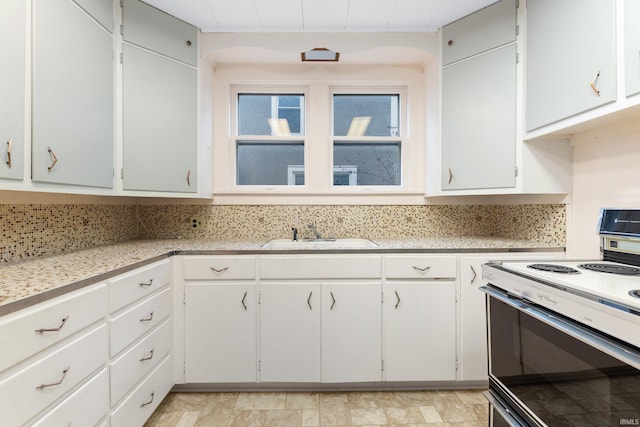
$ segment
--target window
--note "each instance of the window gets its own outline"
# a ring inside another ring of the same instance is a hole
[[[236,185],[295,185],[304,181],[305,95],[297,93],[237,93],[236,171]],[[296,179],[291,182],[290,177],[289,165],[297,165]]]
[[[335,93],[333,97],[333,148],[334,186],[343,185],[372,186],[401,186],[401,179],[400,94],[349,94]],[[355,172],[352,179],[336,179],[335,168],[343,168],[345,164]]]

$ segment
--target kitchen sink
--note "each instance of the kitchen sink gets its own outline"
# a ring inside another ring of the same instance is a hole
[[[380,247],[377,244],[367,239],[361,238],[344,238],[340,239],[308,239],[294,241],[290,239],[273,239],[261,246],[265,249],[284,250],[297,250],[320,249],[372,249]]]

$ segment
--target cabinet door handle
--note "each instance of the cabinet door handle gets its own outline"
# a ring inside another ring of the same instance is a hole
[[[426,271],[430,270],[431,266],[427,266],[422,268],[417,266],[412,266],[414,270],[419,271],[417,272],[423,273],[428,272]]]
[[[186,176],[186,181],[189,188],[191,186],[190,182],[190,178],[191,172],[189,169]]]
[[[48,147],[48,151],[50,156],[52,160],[52,162],[48,167],[48,172],[52,172],[51,171],[57,163],[58,161],[58,159],[51,147]]]
[[[397,301],[395,305],[394,309],[398,309],[399,303],[400,305],[401,300],[397,291],[396,289],[395,292],[394,290],[397,300]]]
[[[138,320],[141,322],[147,322],[152,321],[154,316],[154,312],[153,311],[146,317]]]
[[[247,311],[247,307],[245,303],[245,300],[247,296],[248,292],[249,291],[245,291],[243,297],[241,301],[241,303],[245,311]]]
[[[37,390],[42,390],[46,388],[56,386],[62,384],[67,374],[70,369],[70,366],[68,367],[62,371],[62,376],[58,382],[46,384],[42,384],[36,387]]]
[[[140,406],[141,408],[146,406],[152,403],[154,399],[155,390],[150,395],[150,400],[147,402],[142,403]]]
[[[211,270],[216,273],[221,273],[226,271],[230,268],[228,266],[220,269],[216,269],[215,267],[210,267]]]
[[[139,283],[139,286],[148,287],[152,286],[153,280],[153,278],[151,278],[148,283],[144,283],[144,282]]]
[[[7,158],[6,163],[9,168],[11,168],[12,164],[11,158],[12,142],[12,138],[11,138],[6,142],[7,144]]]
[[[598,71],[594,78],[590,83],[590,85],[589,85],[594,92],[597,96],[600,96],[600,92],[597,88],[596,86],[600,75],[600,71]]]
[[[70,316],[68,314],[66,317],[62,319],[60,326],[56,328],[43,328],[35,330],[36,333],[53,332],[57,332],[61,330]]]
[[[312,291],[310,291],[307,301],[307,304],[310,310],[313,310],[312,307],[311,303]]]
[[[330,308],[330,310],[331,312],[334,308],[336,302],[333,292],[330,291],[330,294],[332,301]]]
[[[147,357],[143,357],[140,359],[138,360],[141,362],[145,361],[150,360],[153,358],[154,353],[154,349],[151,349],[150,351],[150,355]]]
[[[448,180],[448,184],[451,184],[453,176],[451,168],[448,168],[449,177]]]
[[[471,279],[470,284],[473,284],[476,278],[477,278],[477,274],[473,266],[470,266],[471,271],[473,275],[473,277]]]

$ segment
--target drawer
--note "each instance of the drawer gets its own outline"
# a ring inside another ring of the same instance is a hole
[[[362,279],[381,278],[381,257],[377,255],[302,256],[291,255],[289,256],[260,257],[260,279],[341,279],[345,278]]]
[[[190,256],[185,257],[184,274],[186,280],[221,280],[244,279],[254,279],[256,275],[256,262],[255,257],[251,256]]]
[[[109,381],[109,377],[108,370],[105,368],[51,410],[32,425],[36,427],[59,426],[79,426],[83,425],[92,426],[97,425],[99,421],[106,417],[109,411],[108,399]]]
[[[198,59],[198,30],[191,25],[138,0],[125,0],[123,7],[123,40],[186,63],[196,66]]]
[[[455,279],[457,276],[457,256],[420,256],[422,255],[408,256],[401,255],[393,256],[391,255],[386,257],[385,261],[386,275],[387,278],[428,279]]]
[[[70,293],[2,317],[0,319],[0,341],[3,349],[12,349],[0,351],[0,372],[48,347],[53,345],[106,316],[107,310],[107,290],[105,284],[99,284]]]
[[[171,356],[167,356],[152,372],[122,403],[119,407],[115,409],[111,416],[110,421],[110,426],[142,426],[154,411],[173,386],[173,369]]]
[[[170,352],[172,341],[171,321],[168,319],[155,330],[132,347],[116,360],[111,363],[110,373],[111,379],[111,405],[113,406],[127,393],[132,389],[135,384],[139,381],[161,360]]]
[[[87,333],[83,334],[64,346],[43,356],[38,360],[12,375],[0,381],[0,411],[2,415],[2,422],[6,425],[21,425],[71,390],[88,377],[106,362],[108,340],[107,327],[103,324]]]
[[[149,331],[163,320],[170,315],[172,304],[170,288],[165,288],[164,290],[146,299],[125,311],[116,317],[110,320],[110,355],[113,357],[138,338]]]
[[[143,298],[161,288],[168,285],[170,281],[170,261],[166,260],[156,264],[138,269],[130,273],[119,276],[113,279],[109,283],[109,300],[110,312],[112,313],[135,301]]]

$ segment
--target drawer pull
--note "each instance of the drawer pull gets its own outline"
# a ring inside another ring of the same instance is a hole
[[[473,277],[471,279],[470,284],[473,284],[476,278],[477,278],[477,274],[473,266],[470,266],[471,270],[472,274],[473,272]]]
[[[310,291],[307,301],[307,304],[310,310],[313,310],[312,307],[311,303],[312,291]]]
[[[146,406],[152,403],[154,399],[154,397],[155,391],[150,394],[150,400],[147,402],[142,403],[140,406],[141,408]]]
[[[139,283],[139,285],[144,287],[148,287],[152,286],[153,280],[153,278],[151,278],[148,283]]]
[[[48,168],[48,173],[51,172],[51,171],[57,163],[58,161],[58,159],[51,147],[48,147],[48,151],[52,160],[52,162]]]
[[[427,266],[423,268],[421,268],[417,266],[412,266],[413,269],[421,273],[424,273],[430,270],[431,266]]]
[[[57,332],[61,330],[70,316],[69,315],[62,319],[60,326],[57,328],[44,328],[35,330],[36,333],[53,332]]]
[[[7,149],[6,154],[7,152],[7,158],[6,163],[9,168],[11,168],[12,164],[11,159],[12,139],[11,137],[6,143],[7,143]]]
[[[452,171],[450,167],[448,170],[449,173],[448,184],[451,184],[453,177]]]
[[[330,294],[332,301],[330,308],[330,312],[331,311],[333,310],[336,303],[336,302],[333,292],[330,291]]]
[[[228,266],[220,269],[216,269],[215,267],[210,267],[211,270],[216,273],[221,273],[226,271],[230,268]]]
[[[70,369],[70,366],[68,367],[62,371],[62,376],[58,382],[46,384],[40,384],[42,385],[36,387],[37,390],[41,390],[50,387],[56,386],[62,384],[67,374]]]
[[[152,321],[154,316],[154,312],[150,312],[149,316],[144,318],[140,319],[140,322],[147,322]]]
[[[248,293],[246,290],[241,301],[241,303],[245,311],[247,311],[247,307],[245,303],[245,298],[246,300],[247,294]]]
[[[151,349],[150,351],[150,355],[148,357],[144,357],[140,359],[140,362],[147,361],[152,359],[154,354],[154,349]]]
[[[598,79],[600,75],[600,71],[598,71],[596,75],[589,85],[594,92],[597,96],[600,96],[600,91],[598,90],[596,84],[597,86]]]
[[[397,291],[394,291],[397,299],[397,301],[395,305],[394,309],[398,309],[399,303],[400,305],[401,300]]]

